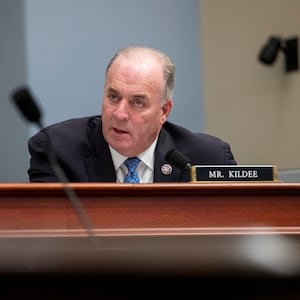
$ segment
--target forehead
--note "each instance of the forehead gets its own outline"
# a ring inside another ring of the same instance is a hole
[[[125,57],[121,56],[116,59],[111,66],[107,74],[107,82],[112,83],[118,83],[128,85],[130,86],[135,85],[144,85],[155,88],[162,88],[164,85],[164,81],[162,67],[156,59],[147,57]]]

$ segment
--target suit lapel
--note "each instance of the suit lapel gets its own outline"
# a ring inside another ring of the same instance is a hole
[[[90,182],[116,182],[116,176],[113,163],[110,164],[109,160],[110,158],[105,159],[103,155],[103,157],[94,157],[92,156],[85,159],[85,165],[88,176]]]
[[[108,145],[105,140],[102,133],[102,129],[101,120],[99,119],[97,123],[95,123],[91,129],[89,140],[89,154],[84,161],[87,174],[90,182],[116,182],[116,176],[114,167],[112,159]]]
[[[165,159],[165,155],[168,151],[172,149],[176,149],[176,145],[174,144],[173,140],[166,130],[162,127],[158,140],[155,152],[154,173],[154,177],[153,182],[178,182],[182,180],[183,171],[177,168],[170,165]]]

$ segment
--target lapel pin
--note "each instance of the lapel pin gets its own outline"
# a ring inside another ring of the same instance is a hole
[[[161,170],[162,174],[166,175],[170,175],[171,174],[173,170],[171,165],[169,164],[164,164],[161,166]]]

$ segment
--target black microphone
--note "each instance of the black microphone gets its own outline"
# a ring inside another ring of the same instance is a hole
[[[167,152],[165,156],[165,160],[176,167],[180,168],[178,169],[189,170],[191,167],[191,160],[188,158],[182,153],[174,149],[172,149]]]
[[[36,123],[41,129],[43,126],[41,122],[41,115],[42,115],[40,110],[33,98],[28,88],[24,87],[18,89],[12,93],[12,99],[14,103],[26,119],[30,122]]]
[[[48,139],[50,145],[50,149],[48,153],[48,159],[53,170],[59,181],[63,184],[64,190],[73,207],[75,210],[82,225],[90,236],[94,236],[92,226],[83,206],[75,191],[67,184],[69,181],[62,168],[58,160],[53,144],[49,135],[46,129],[44,129],[44,133],[45,133]],[[37,124],[40,129],[44,128],[43,127],[41,119],[42,114],[31,93],[28,87],[21,87],[12,93],[11,97],[14,103],[23,115],[27,121],[32,122]]]

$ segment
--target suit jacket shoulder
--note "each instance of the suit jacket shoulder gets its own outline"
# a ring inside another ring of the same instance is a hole
[[[174,144],[175,149],[181,152],[191,159],[192,163],[195,164],[207,165],[210,164],[216,165],[217,164],[236,164],[236,162],[231,151],[230,145],[228,143],[217,137],[212,135],[196,132],[198,133],[193,132],[183,127],[177,125],[170,122],[166,122],[163,128],[165,135],[169,135],[172,140]]]
[[[86,117],[71,119],[48,126],[29,139],[28,145],[31,156],[30,165],[28,172],[30,181],[39,182],[45,182],[58,181],[47,158],[49,151],[54,150],[69,180],[73,182],[79,182],[102,181],[106,182],[115,181],[115,173],[109,149],[102,134],[101,123],[101,116]],[[48,135],[50,137],[51,145],[49,142]]]

